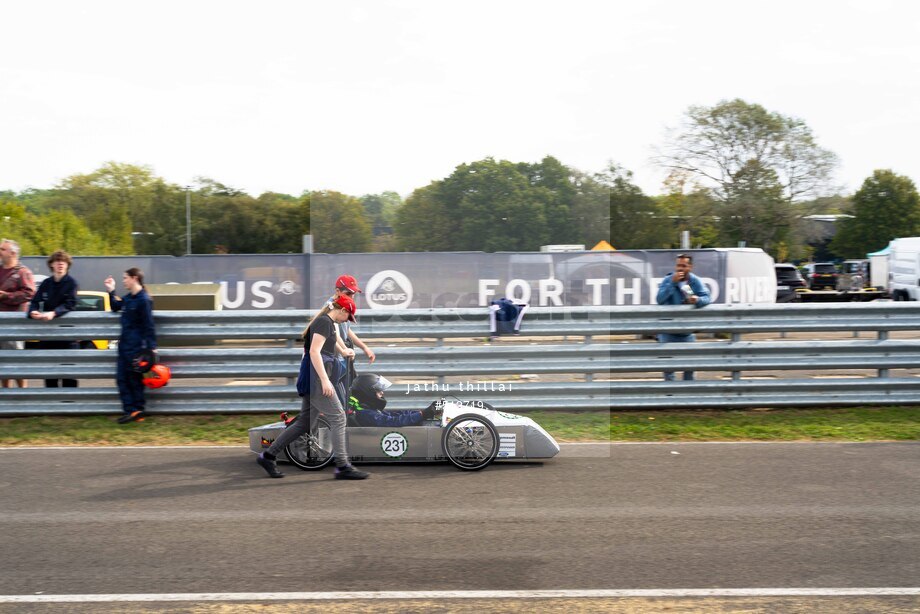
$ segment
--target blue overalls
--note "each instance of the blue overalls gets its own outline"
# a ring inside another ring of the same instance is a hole
[[[132,360],[143,349],[156,349],[156,337],[152,312],[153,308],[152,300],[144,288],[134,295],[128,293],[120,299],[110,292],[112,311],[121,311],[121,334],[119,339],[116,378],[123,410],[127,414],[137,410],[144,410],[145,402],[142,375],[132,370]]]

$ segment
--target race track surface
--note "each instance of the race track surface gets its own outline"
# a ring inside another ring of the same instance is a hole
[[[331,469],[309,474],[284,465],[285,479],[269,480],[245,448],[97,449],[1,449],[0,458],[0,595],[52,595],[366,591],[517,591],[559,589],[629,589],[918,587],[920,575],[920,443],[822,443],[599,445],[564,446],[563,455],[543,463],[496,464],[480,472],[461,472],[446,464],[365,466],[374,475],[364,482],[333,481]],[[919,606],[916,597],[900,598],[890,605]]]

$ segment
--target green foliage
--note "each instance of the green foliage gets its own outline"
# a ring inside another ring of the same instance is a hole
[[[147,167],[109,162],[93,173],[72,175],[52,190],[33,190],[10,196],[24,215],[38,216],[21,224],[16,236],[23,245],[24,253],[41,253],[61,247],[75,254],[152,254],[181,255],[186,252],[186,188],[165,182]],[[197,178],[197,189],[187,188],[191,203],[192,253],[246,253],[301,252],[302,235],[309,232],[309,199],[268,192],[255,199],[244,192],[208,178]]]
[[[310,227],[314,237],[314,251],[322,253],[351,253],[368,251],[371,241],[371,227],[363,214],[364,210],[360,201],[356,198],[332,191],[321,191],[310,194]]]
[[[386,234],[395,221],[396,211],[404,204],[402,199],[396,192],[388,191],[378,194],[363,195],[360,199],[364,211],[364,215],[371,226],[374,235]]]
[[[866,254],[883,248],[894,238],[920,235],[920,196],[913,181],[906,176],[898,175],[890,170],[876,170],[862,185],[852,198],[854,218],[844,219],[840,224],[829,248],[836,254],[845,258],[864,258]]]
[[[69,209],[82,219],[93,233],[103,240],[103,254],[134,254],[132,216],[151,208],[155,184],[160,180],[154,176],[150,167],[108,162],[94,172],[84,175],[74,175],[64,180],[44,201],[44,206],[55,209]]]
[[[526,413],[560,441],[743,441],[747,440],[908,441],[920,439],[920,421],[916,407],[824,408],[763,410],[687,411],[601,411],[587,412],[535,411]],[[56,416],[0,418],[0,446],[93,444],[103,443],[121,445],[238,444],[246,439],[248,428],[266,421],[266,414],[232,415],[161,415],[157,414],[131,428],[117,428],[111,416]]]
[[[669,221],[657,205],[655,200],[645,195],[640,188],[632,183],[632,173],[618,166],[611,164],[605,171],[594,176],[598,184],[608,190],[609,206],[609,226],[612,245],[618,249],[641,249],[661,248],[667,245],[671,230]]]
[[[744,170],[752,161],[759,168],[772,170],[786,200],[791,202],[818,195],[828,187],[832,170],[836,164],[836,155],[819,147],[810,129],[802,120],[767,111],[763,106],[736,99],[729,101],[723,101],[712,107],[692,106],[687,110],[684,125],[671,136],[658,162],[666,168],[685,172],[713,186],[717,198],[723,200],[729,196],[734,184],[744,176]]]
[[[768,111],[762,106],[737,99],[721,102],[712,107],[693,106],[688,109],[683,126],[673,132],[658,159],[659,164],[680,176],[692,179],[708,189],[717,206],[713,210],[719,220],[719,241],[729,245],[743,239],[751,247],[761,247],[775,255],[775,248],[782,243],[786,252],[796,236],[790,231],[796,222],[791,204],[809,197],[819,196],[830,188],[831,174],[836,164],[836,156],[818,145],[809,127],[801,120]]]
[[[724,199],[715,207],[720,220],[720,240],[723,245],[735,245],[742,241],[748,246],[759,246],[769,253],[776,255],[776,246],[788,239],[792,221],[792,209],[789,201],[784,198],[782,187],[775,172],[771,169],[762,166],[752,159],[736,173],[735,180],[729,188]]]
[[[16,202],[0,201],[0,234],[19,242],[24,256],[49,254],[58,249],[63,249],[74,255],[91,255],[99,253],[103,246],[102,238],[96,235],[71,211],[52,211],[42,214],[29,213],[24,206]]]
[[[720,246],[718,220],[716,209],[718,203],[712,195],[711,190],[693,182],[689,174],[675,171],[670,174],[664,185],[666,193],[657,199],[661,211],[671,222],[672,231],[668,247],[675,248],[680,247],[681,232],[688,230],[692,247],[715,247]]]
[[[458,166],[450,176],[415,191],[397,212],[395,229],[401,249],[425,251],[534,251],[546,243],[593,243],[610,237],[610,187],[564,166],[551,156],[536,163],[514,163],[490,158]]]
[[[404,204],[402,199],[396,192],[388,191],[380,194],[363,195],[360,199],[364,212],[364,216],[371,227],[372,233],[372,240],[370,249],[375,252],[394,251],[398,250],[398,245],[393,228],[396,222],[397,211]]]

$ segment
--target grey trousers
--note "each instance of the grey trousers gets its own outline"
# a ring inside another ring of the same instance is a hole
[[[314,431],[319,413],[323,415],[330,425],[335,465],[341,467],[349,464],[346,446],[346,416],[341,404],[336,396],[330,397],[323,396],[321,390],[303,398],[301,412],[289,426],[283,430],[267,450],[271,454],[276,456],[290,443],[309,431]]]

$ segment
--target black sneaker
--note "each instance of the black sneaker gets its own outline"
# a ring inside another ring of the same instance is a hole
[[[136,411],[129,412],[118,418],[117,422],[120,424],[126,424],[126,423],[138,421],[138,422],[143,421],[146,416],[146,412],[142,410],[134,410]]]
[[[276,462],[270,459],[266,458],[260,453],[255,461],[267,472],[269,477],[274,478],[281,478],[285,476],[277,467]]]
[[[335,475],[335,479],[361,480],[369,477],[369,473],[356,469],[350,465],[336,468]]]

